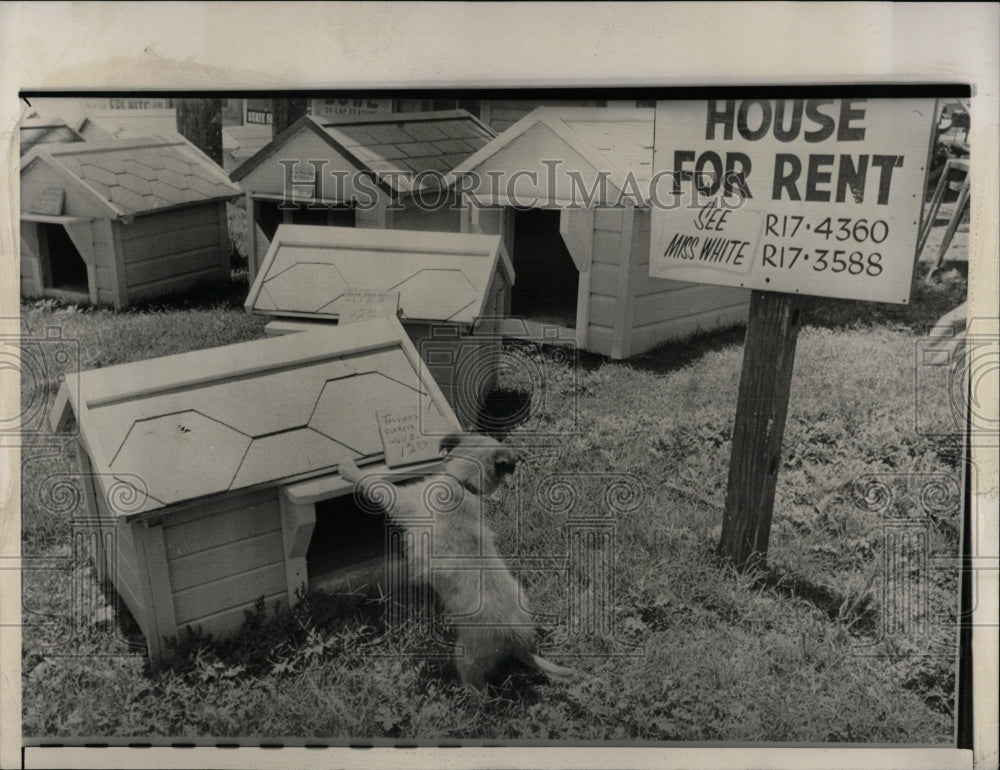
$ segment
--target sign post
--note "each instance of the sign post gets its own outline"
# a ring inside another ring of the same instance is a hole
[[[774,498],[797,339],[803,302],[801,296],[754,290],[752,294],[734,428],[723,527],[718,551],[739,566],[748,566],[767,553]]]
[[[653,160],[650,271],[651,277],[752,289],[722,533],[717,551],[741,568],[765,560],[800,318],[806,295],[901,303],[909,302],[935,102],[931,99],[768,99],[659,102],[656,110]]]

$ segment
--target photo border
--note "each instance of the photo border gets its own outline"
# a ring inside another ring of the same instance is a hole
[[[997,35],[1000,7],[988,4],[893,5],[888,3],[818,4],[558,4],[436,4],[367,3],[329,4],[278,3],[232,4],[204,3],[31,3],[0,5],[0,135],[9,202],[0,221],[0,332],[18,331],[17,254],[18,154],[10,141],[21,111],[18,89],[174,89],[377,88],[581,86],[648,86],[969,82],[973,88],[972,127],[976,189],[971,201],[969,317],[984,320],[976,332],[997,335],[998,228],[1000,224]],[[750,747],[593,748],[365,749],[71,749],[35,748],[22,752],[20,725],[20,585],[15,565],[20,563],[18,448],[0,447],[3,511],[0,521],[0,668],[0,766],[277,767],[316,765],[438,767],[443,765],[476,767],[890,767],[972,767],[972,752],[946,749]],[[974,732],[976,766],[997,765],[997,571],[981,576],[988,597],[977,606],[973,642],[976,663]],[[997,500],[982,489],[970,501],[980,548],[997,542]],[[973,457],[983,478],[997,478],[997,447],[973,446]],[[17,407],[17,380],[4,376],[0,397]],[[325,79],[323,73],[339,73],[336,85]]]

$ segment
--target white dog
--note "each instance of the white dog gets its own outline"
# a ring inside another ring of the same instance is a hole
[[[385,512],[400,526],[407,528],[408,522],[432,522],[432,557],[474,561],[474,569],[448,566],[430,567],[415,553],[406,554],[412,579],[431,584],[447,614],[462,617],[455,627],[462,652],[456,663],[461,680],[482,690],[490,674],[504,661],[515,658],[550,676],[564,680],[573,674],[571,670],[552,663],[534,653],[537,628],[531,613],[520,602],[520,588],[495,547],[494,535],[483,518],[483,495],[491,494],[515,470],[515,453],[487,436],[454,433],[441,440],[441,448],[448,452],[443,472],[393,485],[394,496]],[[383,475],[364,476],[352,460],[346,459],[339,465],[342,478],[356,484],[358,490],[373,498],[379,497],[373,486],[386,481]]]

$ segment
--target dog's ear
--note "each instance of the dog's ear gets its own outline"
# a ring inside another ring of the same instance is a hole
[[[463,441],[463,434],[459,433],[453,433],[447,435],[440,440],[440,448],[446,452],[449,453]]]

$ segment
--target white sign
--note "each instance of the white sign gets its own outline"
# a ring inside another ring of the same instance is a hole
[[[79,106],[84,109],[91,110],[160,110],[169,108],[169,100],[162,98],[111,97],[99,99],[79,99]]]
[[[720,99],[711,101],[657,102],[653,162],[650,276],[666,279],[863,300],[906,303],[909,298],[934,114],[934,100],[920,99]]]
[[[420,429],[420,414],[415,410],[397,410],[390,412],[376,411],[377,420],[384,451],[386,464],[388,468],[436,459],[440,457],[440,440],[422,433]]]
[[[395,290],[375,290],[350,288],[345,290],[338,305],[339,319],[340,325],[389,316],[397,317],[399,313],[399,292]]]
[[[370,116],[386,116],[391,114],[392,99],[353,98],[341,99],[310,99],[310,114],[320,118],[346,118]]]

